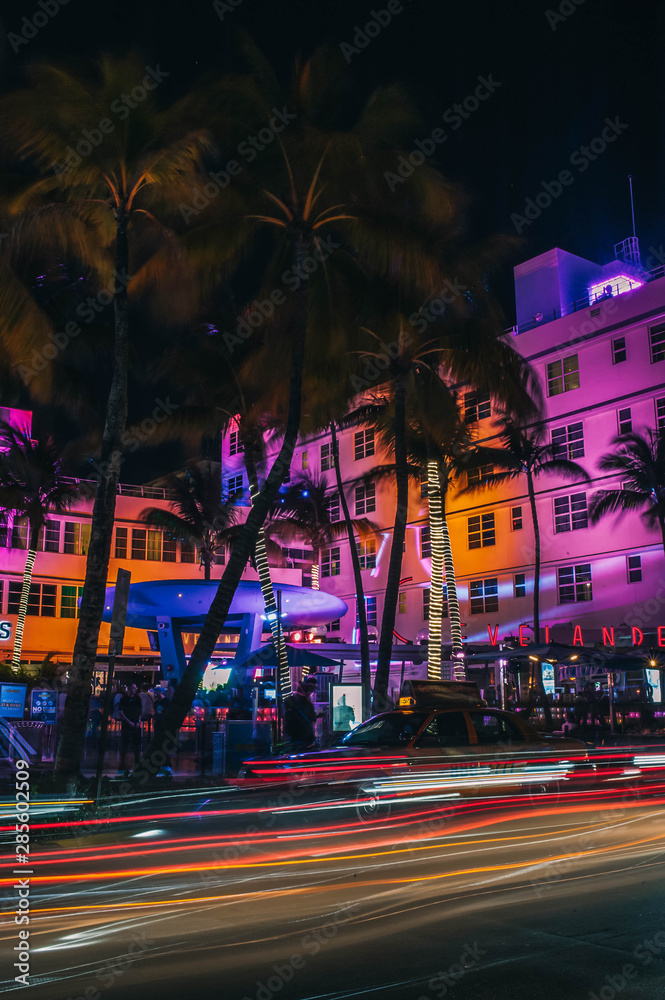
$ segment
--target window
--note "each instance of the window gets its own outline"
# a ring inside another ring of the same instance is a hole
[[[498,578],[490,578],[492,579],[470,581],[470,610],[471,614],[477,614],[498,612],[499,607],[498,598]]]
[[[493,474],[494,468],[492,464],[488,464],[474,469],[470,469],[467,473],[467,486],[479,485],[479,484]]]
[[[328,624],[328,631],[333,632],[339,632],[341,629],[341,619],[338,619]]]
[[[304,450],[301,455],[301,467],[304,471],[308,469],[308,451]]]
[[[332,469],[331,454],[331,443],[326,444],[322,444],[320,448],[320,461],[321,471],[328,471]]]
[[[128,529],[124,527],[116,527],[115,552],[115,558],[126,559],[127,557]],[[67,540],[67,535],[64,536]]]
[[[244,448],[239,436],[239,431],[235,430],[230,433],[229,442],[229,452],[231,456],[242,453]]]
[[[30,586],[27,609],[27,614],[33,616],[55,617],[56,603],[56,593],[57,589],[55,585],[34,583]],[[8,614],[18,614],[22,587],[22,583],[17,581],[10,581],[8,599]]]
[[[658,431],[665,429],[665,398],[655,399],[656,413],[656,421]]]
[[[421,474],[420,491],[420,495],[421,499],[428,497],[429,490],[428,485],[428,477],[426,472]]]
[[[374,539],[369,539],[365,541],[356,541],[356,547],[360,561],[360,566],[361,570],[372,569],[376,567],[376,543]]]
[[[511,528],[513,531],[522,530],[523,526],[522,506],[516,506],[511,509]]]
[[[624,362],[627,360],[626,342],[625,337],[620,337],[612,340],[612,364],[618,364]]]
[[[321,556],[321,577],[328,577],[340,575],[341,570],[340,547],[334,547],[324,551]]]
[[[495,521],[494,512],[485,514],[472,516],[468,518],[468,541],[469,549],[491,546],[495,544]]]
[[[354,433],[354,459],[358,460],[369,457],[375,454],[374,429],[367,429]]]
[[[146,529],[140,529],[134,528],[132,531],[131,558],[137,560],[146,560],[147,537],[147,533]]]
[[[651,363],[655,363],[665,359],[665,322],[649,329]]]
[[[591,601],[592,597],[591,565],[587,563],[574,566],[562,567],[558,569],[558,596],[559,604],[564,604]]]
[[[583,423],[581,421],[570,425],[552,430],[552,444],[554,447],[554,454],[556,458],[564,458],[570,460],[584,457]]]
[[[339,494],[336,493],[331,495],[327,498],[327,502],[329,518],[331,522],[336,522],[340,520],[340,499]]]
[[[153,529],[147,531],[147,561],[161,561],[161,554],[162,532],[158,530],[151,530]]]
[[[50,552],[59,552],[60,530],[60,522],[46,520],[44,527],[40,530],[38,546],[39,551]]]
[[[230,496],[243,491],[243,474],[229,477],[227,484],[227,492]]]
[[[491,416],[491,407],[490,394],[487,392],[479,392],[474,390],[464,394],[464,420],[468,423],[472,423]]]
[[[446,711],[436,716],[430,723],[418,739],[415,745],[419,748],[458,747],[469,747],[469,733],[464,713],[459,711]]]
[[[355,490],[355,515],[358,516],[375,511],[376,507],[376,490],[374,482],[363,486],[358,486]]]
[[[618,434],[628,434],[632,432],[632,423],[631,408],[628,407],[617,410]]]
[[[633,555],[627,557],[627,573],[628,583],[636,583],[642,581],[641,555]]]
[[[91,528],[91,522],[65,522],[64,541],[64,553],[86,555],[89,547]]]
[[[518,573],[514,575],[514,594],[515,598],[521,598],[526,596],[526,577],[525,573]]]
[[[520,743],[525,741],[525,736],[514,722],[508,717],[480,711],[471,711],[469,714],[476,733],[479,745],[502,745],[506,743]]]
[[[61,596],[61,609],[60,616],[63,618],[79,618],[79,613],[78,600],[81,596],[83,591],[83,586],[63,586]]]
[[[423,598],[423,618],[426,622],[429,620],[430,598],[431,592],[431,588],[424,588],[422,592]]]
[[[403,591],[398,593],[398,614],[407,614],[407,592]]]
[[[24,517],[20,518],[15,518],[13,522],[11,538],[11,547],[15,549],[27,549],[28,541],[28,525],[27,518]]]
[[[559,533],[586,528],[588,524],[586,493],[582,492],[554,499],[554,519],[555,533]]]
[[[196,559],[196,548],[194,544],[187,539],[181,539],[181,554],[180,559],[181,563],[195,563]]]
[[[176,539],[164,534],[162,541],[162,557],[163,561],[176,562]]]
[[[377,610],[377,596],[366,596],[365,599],[367,621],[367,625],[376,626],[378,619]],[[356,617],[356,627],[359,628],[359,622],[358,611]]]
[[[575,354],[547,364],[548,396],[552,396],[576,389],[580,387],[578,360],[579,355]]]
[[[431,558],[432,553],[430,528],[428,524],[420,528],[420,536],[421,558]]]

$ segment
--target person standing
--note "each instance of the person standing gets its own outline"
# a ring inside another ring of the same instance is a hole
[[[309,675],[300,683],[296,692],[288,696],[284,701],[284,726],[285,732],[290,742],[297,744],[303,749],[311,746],[315,738],[314,728],[316,720],[322,714],[317,714],[314,706],[311,701],[311,696],[318,685],[315,676]]]
[[[152,722],[155,713],[154,704],[154,698],[149,688],[149,684],[144,684],[139,694],[142,707],[142,719],[148,721],[148,737],[152,736]]]
[[[126,767],[126,753],[130,742],[134,756],[134,768],[139,762],[141,750],[141,723],[142,707],[141,700],[137,692],[137,685],[132,683],[128,685],[127,692],[121,699],[118,705],[118,714],[121,724],[120,755],[120,769],[127,778],[129,772]]]

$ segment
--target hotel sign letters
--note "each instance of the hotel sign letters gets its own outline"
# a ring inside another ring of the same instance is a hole
[[[615,644],[615,627],[602,626],[602,644],[612,648]],[[526,647],[533,644],[533,636],[526,633],[533,631],[525,625],[519,625],[519,646]],[[644,633],[638,627],[633,627],[631,631],[633,647],[640,647],[644,641]],[[578,625],[574,627],[572,646],[584,646],[582,627]],[[499,626],[487,626],[489,641],[492,646],[497,646],[499,641],[498,636]],[[657,644],[659,648],[665,648],[665,626],[657,626]],[[546,644],[552,642],[549,626],[543,625]]]

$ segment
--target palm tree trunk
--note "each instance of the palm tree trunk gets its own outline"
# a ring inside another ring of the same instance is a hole
[[[231,553],[192,655],[163,718],[163,727],[149,745],[130,778],[133,784],[142,785],[156,774],[163,762],[164,748],[171,746],[188,713],[229,612],[232,600],[263,523],[278,497],[280,488],[290,468],[300,428],[303,370],[307,324],[307,284],[305,280],[297,294],[291,345],[289,399],[284,438],[278,455],[251,509],[236,543]],[[295,263],[299,274],[308,249],[303,241],[299,239],[295,252]]]
[[[343,513],[348,535],[357,602],[358,625],[360,645],[362,702],[362,720],[364,721],[369,717],[371,710],[371,677],[370,656],[367,619],[367,613],[359,554],[356,544],[356,540],[348,504],[344,490],[340,466],[338,458],[338,446],[336,425],[333,421],[330,425],[333,460],[337,488]]]
[[[33,569],[37,552],[39,529],[35,530],[30,526],[29,535],[28,551],[24,570],[14,643],[11,665],[12,670],[19,671],[21,664],[22,644]]]
[[[122,208],[117,210],[116,233],[116,276],[114,292],[114,361],[112,381],[107,404],[96,492],[92,515],[90,543],[86,563],[86,570],[71,672],[55,763],[55,775],[63,779],[78,773],[85,740],[92,679],[96,658],[100,627],[103,613],[113,530],[117,491],[123,454],[123,436],[125,431],[128,405],[128,314],[127,287],[122,278],[129,271],[128,238],[128,217]]]
[[[430,597],[428,623],[428,657],[427,678],[433,680],[440,680],[442,661],[443,583],[444,567],[441,490],[438,463],[434,458],[428,457],[427,467],[428,487],[428,515],[430,532],[431,564]]]
[[[441,502],[443,546],[446,586],[451,637],[452,654],[455,661],[454,668],[454,680],[466,680],[466,672],[463,660],[455,655],[463,652],[461,625],[461,616],[456,581],[452,548],[447,521],[445,504],[448,486],[448,473],[440,464],[439,469],[439,480],[441,484]]]
[[[287,651],[282,628],[278,619],[278,609],[270,573],[263,525],[258,531],[255,547],[255,556],[260,585],[265,606],[266,616],[269,623],[277,661],[277,686],[283,698],[291,694],[291,682]],[[244,462],[248,477],[250,500],[253,506],[258,492],[258,481],[252,440],[248,439],[244,441]]]
[[[532,470],[527,468],[526,472],[529,500],[534,533],[534,578],[533,601],[534,629],[534,640],[536,644],[540,644],[540,619],[539,604],[541,557],[541,543]],[[534,673],[535,685],[539,693],[544,711],[546,727],[551,730],[553,726],[551,707],[544,687],[542,669],[542,663],[540,659],[535,665]]]
[[[396,487],[396,507],[392,542],[387,576],[376,672],[375,676],[373,709],[381,711],[390,706],[388,694],[392,648],[402,563],[408,513],[408,472],[406,438],[406,376],[400,372],[394,378],[394,424]]]

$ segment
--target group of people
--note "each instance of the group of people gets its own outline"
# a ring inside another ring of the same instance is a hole
[[[162,717],[175,692],[175,683],[171,680],[166,688],[157,685],[151,688],[148,684],[143,684],[140,689],[136,683],[124,684],[116,681],[112,707],[111,716],[120,726],[119,773],[127,775],[126,759],[128,750],[133,753],[134,767],[138,763],[141,753],[142,736],[144,729],[151,738],[153,726],[155,735],[159,733]],[[91,733],[96,736],[100,728],[103,711],[103,698],[101,694],[97,694],[92,697],[90,705],[90,721]],[[167,774],[171,772],[170,759],[167,760],[162,770]]]

